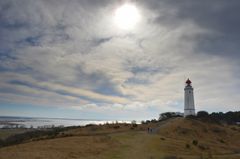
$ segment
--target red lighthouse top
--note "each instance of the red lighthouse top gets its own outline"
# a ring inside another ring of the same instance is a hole
[[[186,82],[187,85],[191,85],[192,82],[189,80],[189,77],[188,80]]]

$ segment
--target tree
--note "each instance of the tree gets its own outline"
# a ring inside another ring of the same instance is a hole
[[[197,117],[201,118],[205,118],[209,116],[209,113],[206,111],[201,111],[197,112]]]
[[[137,123],[136,120],[132,120],[131,125],[132,123],[132,127],[137,127]]]
[[[132,120],[131,123],[132,124],[137,124],[136,120]]]
[[[179,114],[181,113],[175,112],[164,112],[166,113],[161,113],[159,119],[160,120],[162,120],[174,117],[179,117],[183,116]]]

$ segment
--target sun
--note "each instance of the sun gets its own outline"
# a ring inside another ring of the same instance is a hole
[[[130,29],[134,28],[134,27],[139,20],[140,19],[140,15],[138,10],[135,5],[129,4],[125,4],[123,5],[116,10],[115,13],[114,19],[115,23],[119,28],[124,29]]]

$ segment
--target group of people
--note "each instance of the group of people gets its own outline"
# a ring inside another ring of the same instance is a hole
[[[153,131],[154,130],[150,127],[148,127],[148,133],[152,133]]]

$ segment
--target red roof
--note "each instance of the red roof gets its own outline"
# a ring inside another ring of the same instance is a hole
[[[189,79],[188,77],[188,81],[187,79],[186,84],[190,85],[192,83]]]

